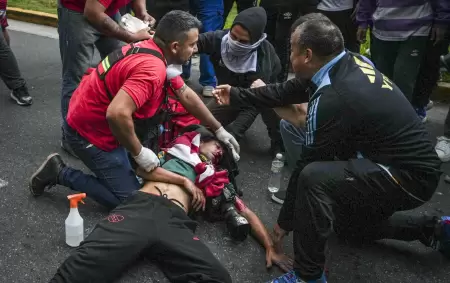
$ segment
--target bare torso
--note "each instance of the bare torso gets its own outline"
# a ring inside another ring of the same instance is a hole
[[[160,196],[164,195],[175,204],[181,207],[188,214],[189,206],[191,202],[191,197],[181,186],[173,184],[158,182],[147,181],[143,187],[140,191]]]

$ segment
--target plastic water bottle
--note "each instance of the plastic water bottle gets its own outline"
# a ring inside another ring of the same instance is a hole
[[[271,170],[271,174],[268,185],[268,189],[270,193],[275,193],[279,191],[281,183],[282,174],[282,170],[284,166],[283,157],[282,153],[278,153],[275,158],[272,162]]]

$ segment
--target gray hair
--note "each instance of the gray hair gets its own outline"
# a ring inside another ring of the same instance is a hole
[[[337,26],[333,24],[330,20],[313,19],[304,22],[297,27],[294,32],[298,32],[299,36],[297,44],[300,49],[304,50],[308,48],[312,50],[313,54],[319,57],[327,57],[338,54],[344,50],[344,40],[342,34]]]

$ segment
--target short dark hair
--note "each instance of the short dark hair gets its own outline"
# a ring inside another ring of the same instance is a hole
[[[291,29],[291,33],[293,33],[297,27],[304,23],[305,22],[311,20],[326,20],[330,21],[328,17],[321,13],[311,13],[301,16],[292,24]]]
[[[187,37],[187,33],[192,29],[201,29],[202,24],[198,19],[187,12],[179,10],[173,10],[164,15],[158,24],[156,28],[154,37],[158,38],[167,44],[177,41],[182,43]]]
[[[333,24],[330,20],[322,20],[317,19],[313,20],[309,20],[304,22],[296,28],[294,32],[299,32],[299,38],[297,43],[299,48],[303,50],[308,48],[312,50],[315,55],[319,57],[327,57],[338,54],[344,50],[344,40],[342,34],[337,26]]]

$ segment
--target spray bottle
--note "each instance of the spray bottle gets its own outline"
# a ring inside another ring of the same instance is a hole
[[[79,246],[84,239],[84,222],[79,213],[78,208],[78,201],[84,204],[83,199],[87,197],[85,193],[81,193],[79,194],[69,195],[68,198],[70,202],[70,212],[68,216],[65,221],[66,242],[70,247],[75,247]]]

